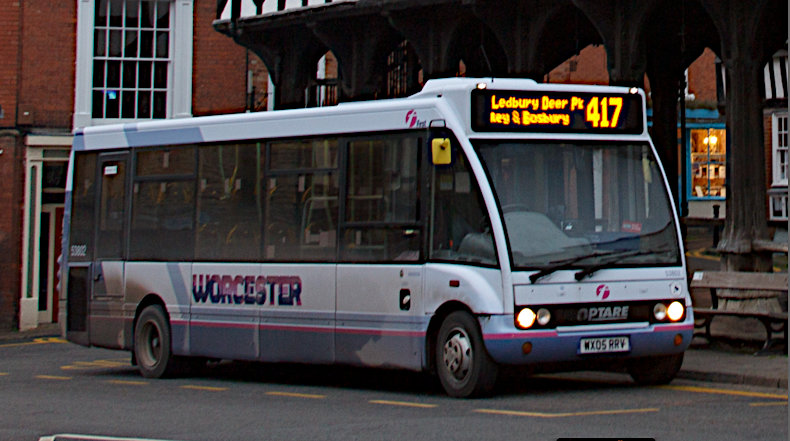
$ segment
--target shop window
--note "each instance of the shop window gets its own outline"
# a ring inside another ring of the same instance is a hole
[[[710,128],[708,129],[691,129],[691,185],[690,189],[692,198],[726,198],[725,182],[726,176],[726,130]]]

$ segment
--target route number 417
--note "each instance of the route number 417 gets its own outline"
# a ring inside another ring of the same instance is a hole
[[[596,128],[616,128],[618,123],[622,108],[623,102],[622,97],[604,97],[599,99],[599,97],[592,97],[586,107],[586,121]]]

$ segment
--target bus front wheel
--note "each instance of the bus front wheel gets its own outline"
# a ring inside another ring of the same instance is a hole
[[[162,306],[153,305],[145,308],[140,315],[135,326],[134,337],[134,355],[139,369],[142,375],[147,378],[160,378],[173,373],[175,361],[171,351],[171,337],[169,324]]]
[[[447,316],[441,326],[438,333],[435,348],[435,363],[440,381],[447,394],[454,397],[468,397],[486,395],[493,390],[496,380],[498,367],[486,352],[478,324],[470,314],[462,311],[456,311]]]

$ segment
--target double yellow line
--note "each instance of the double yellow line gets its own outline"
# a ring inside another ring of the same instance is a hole
[[[61,338],[57,337],[43,337],[41,338],[37,338],[31,341],[15,343],[0,344],[0,348],[4,348],[17,347],[38,345],[47,344],[64,344],[69,342]]]

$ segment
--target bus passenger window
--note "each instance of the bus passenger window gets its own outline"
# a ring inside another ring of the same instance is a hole
[[[270,165],[266,180],[262,184],[265,201],[264,259],[277,261],[334,261],[336,254],[336,242],[339,206],[338,201],[339,189],[337,169],[337,139],[291,140],[269,144]]]
[[[175,148],[160,150],[141,151],[137,153],[136,166],[136,176],[153,176],[176,175],[190,175],[194,173],[195,161],[194,148]]]
[[[191,147],[176,147],[165,150],[142,151],[137,153],[136,170],[132,191],[132,212],[129,253],[131,259],[144,260],[190,261],[194,256],[195,170],[195,150]]]
[[[349,143],[348,176],[348,195],[346,205],[346,220],[352,222],[415,222],[418,218],[418,180],[419,146],[416,138],[392,137],[379,139],[353,141]]]
[[[253,261],[259,259],[261,246],[262,202],[257,191],[262,170],[263,146],[259,143],[220,145],[202,147],[199,151],[197,225],[195,249],[197,259],[232,261]]]
[[[420,223],[419,167],[421,155],[421,138],[414,136],[393,135],[368,139],[356,139],[348,143],[347,196],[345,206],[345,222],[354,226],[344,228],[342,236],[342,259],[347,261],[372,262],[417,261],[421,259],[422,239],[422,227]]]

